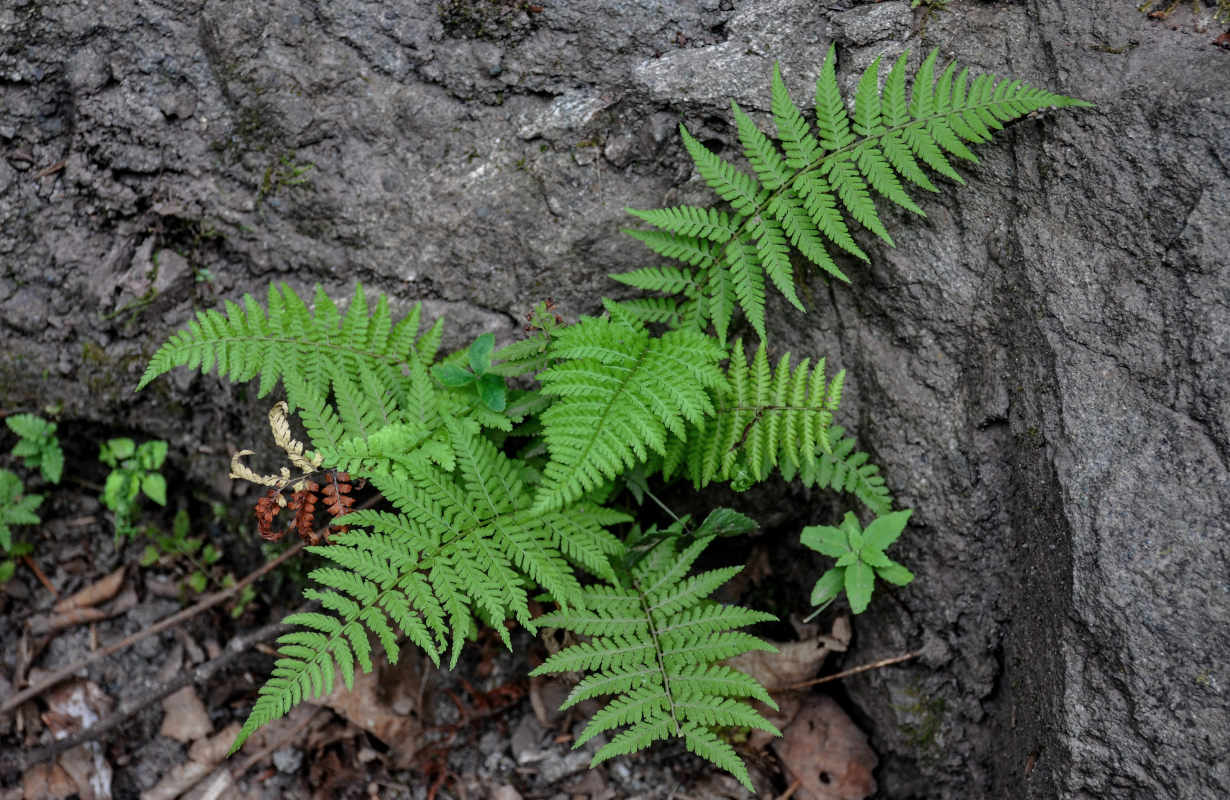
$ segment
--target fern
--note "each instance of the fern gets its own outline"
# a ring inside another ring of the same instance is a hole
[[[770,645],[736,629],[775,618],[770,614],[717,603],[707,596],[740,571],[739,567],[720,569],[685,578],[691,566],[713,537],[707,537],[676,553],[676,539],[665,539],[632,569],[630,586],[606,585],[584,591],[583,606],[549,613],[535,620],[535,628],[559,627],[589,638],[549,657],[532,675],[577,671],[588,673],[563,704],[564,709],[591,698],[615,695],[590,721],[574,746],[580,746],[605,731],[628,726],[595,753],[591,767],[611,757],[641,750],[658,740],[679,737],[692,752],[730,772],[751,791],[752,785],[745,766],[734,750],[712,730],[719,726],[757,728],[779,736],[778,730],[744,700],[750,697],[777,708],[767,692],[751,677],[717,662],[753,650],[773,651]]]
[[[38,468],[44,480],[57,485],[61,480],[64,462],[64,456],[56,435],[57,425],[32,414],[16,414],[5,418],[6,425],[21,438],[12,451],[13,456],[24,458],[23,464],[28,468]]]
[[[614,578],[607,557],[622,551],[622,544],[603,528],[628,519],[625,515],[599,507],[571,505],[545,513],[531,512],[532,494],[523,479],[524,468],[480,435],[476,422],[450,420],[444,424],[457,469],[448,471],[422,453],[403,456],[411,468],[401,477],[375,474],[371,480],[397,511],[361,510],[345,515],[351,531],[335,538],[331,546],[309,548],[337,566],[318,568],[309,576],[324,588],[307,590],[306,595],[320,602],[323,611],[291,615],[284,621],[306,628],[280,637],[281,656],[231,751],[237,750],[252,732],[304,700],[331,690],[335,663],[350,688],[355,668],[372,670],[369,631],[382,645],[391,662],[398,658],[398,630],[438,662],[447,649],[454,665],[465,641],[477,631],[475,616],[498,632],[511,645],[504,621],[510,618],[529,626],[528,588],[540,586],[565,608],[581,608],[587,601],[575,576],[575,566],[601,577]]]
[[[684,477],[698,487],[723,480],[740,490],[772,476],[855,495],[878,516],[864,532],[851,514],[841,528],[809,527],[803,540],[839,560],[815,589],[820,602],[845,589],[855,609],[865,608],[876,576],[900,584],[912,576],[882,553],[904,526],[908,511],[893,515],[885,478],[834,422],[845,374],[827,377],[824,359],[769,362],[765,333],[767,283],[800,309],[793,251],[842,281],[831,247],[867,260],[850,231],[850,219],[892,244],[872,195],[922,214],[905,185],[936,191],[923,167],[962,182],[948,158],[975,158],[966,144],[983,142],[1006,123],[1041,108],[1087,103],[949,66],[935,77],[936,52],[923,61],[907,97],[904,55],[894,64],[878,91],[879,61],[860,78],[851,116],[838,90],[832,49],[817,81],[814,123],[808,123],[774,70],[770,103],[777,139],[765,135],[736,103],[732,110],[750,175],[718,157],[683,129],[683,143],[702,178],[731,206],[727,210],[687,206],[630,212],[655,229],[628,233],[677,265],[654,266],[613,277],[656,296],[604,302],[607,314],[567,326],[548,299],[530,311],[528,338],[495,351],[495,337],[485,333],[466,349],[439,358],[441,322],[420,333],[420,309],[395,324],[383,295],[370,307],[360,285],[344,314],[318,287],[311,306],[284,285],[270,287],[266,311],[250,295],[220,311],[204,311],[156,352],[138,388],[177,365],[217,373],[237,383],[259,378],[259,397],[282,385],[288,397],[269,414],[275,441],[300,474],[259,475],[234,454],[232,475],[269,487],[257,506],[261,531],[287,503],[281,492],[291,487],[297,527],[311,528],[300,504],[322,472],[339,488],[366,480],[387,504],[357,511],[337,501],[331,545],[308,548],[326,563],[311,572],[316,609],[286,618],[298,629],[281,637],[279,657],[234,745],[305,699],[331,691],[338,671],[349,686],[356,670],[372,670],[375,641],[393,662],[405,637],[435,661],[455,661],[480,624],[491,626],[510,646],[509,620],[531,629],[557,625],[587,639],[550,657],[535,673],[588,671],[565,705],[611,696],[577,742],[622,728],[594,756],[594,764],[672,737],[750,786],[747,768],[714,728],[735,725],[777,732],[746,700],[773,701],[753,679],[718,662],[769,645],[738,629],[773,617],[708,599],[738,568],[687,574],[713,536],[747,534],[756,522],[721,508],[693,529],[686,514],[667,527],[630,525],[618,537],[607,528],[633,521],[614,502],[651,497],[650,479]],[[0,545],[11,545],[9,525],[36,521],[37,496],[23,496],[17,476],[0,470]],[[750,361],[741,341],[726,342],[737,306],[762,340]],[[559,609],[532,621],[529,599],[539,593]],[[293,432],[288,412],[295,411],[308,443]],[[583,588],[583,573],[604,583]]]
[[[739,489],[766,479],[775,467],[796,471],[803,467],[816,468],[818,455],[830,453],[829,428],[840,401],[844,378],[844,370],[826,383],[824,358],[812,369],[807,358],[792,369],[789,352],[782,356],[775,369],[770,367],[763,342],[749,364],[740,341],[734,344],[725,388],[718,395],[715,413],[684,440],[676,440],[663,462],[666,478],[682,471],[698,489],[712,482],[737,480]]]
[[[558,400],[542,413],[543,437],[551,455],[535,507],[541,511],[567,504],[631,467],[647,460],[651,452],[664,453],[670,437],[685,438],[687,424],[695,425],[715,412],[708,391],[724,384],[724,376],[716,364],[725,354],[713,339],[693,331],[679,330],[654,339],[640,326],[625,319],[584,318],[577,324],[557,334],[549,351],[560,363],[539,373],[543,393]]]
[[[225,314],[212,310],[197,313],[197,318],[157,350],[138,385],[138,390],[174,367],[185,366],[208,373],[216,367],[218,374],[240,384],[260,375],[258,397],[265,397],[283,376],[292,376],[312,391],[325,395],[335,375],[368,380],[368,391],[378,384],[377,393],[396,392],[403,370],[409,370],[415,362],[429,364],[434,360],[442,331],[439,321],[420,337],[419,332],[420,306],[394,326],[383,294],[370,314],[362,286],[358,284],[344,318],[328,295],[317,285],[312,310],[288,285],[270,285],[266,313],[251,295],[245,295],[241,305],[227,301]]]
[[[840,281],[849,281],[831,256],[831,245],[867,261],[850,232],[846,217],[893,245],[872,199],[873,192],[917,214],[926,215],[905,190],[902,180],[928,191],[937,191],[919,163],[959,183],[964,183],[948,157],[978,161],[966,143],[981,144],[1009,122],[1041,109],[1092,105],[1014,81],[998,81],[994,75],[971,76],[951,63],[935,78],[936,49],[922,62],[906,98],[906,53],[898,58],[878,92],[879,58],[863,74],[855,94],[852,120],[837,85],[835,47],[831,47],[816,85],[814,130],[791,99],[775,66],[770,103],[779,143],[775,144],[736,104],[732,104],[739,139],[755,175],[745,173],[718,157],[681,127],[682,140],[700,175],[732,207],[733,213],[688,207],[628,211],[658,229],[626,231],[658,253],[692,267],[686,272],[668,266],[611,276],[645,291],[686,296],[682,303],[639,303],[630,309],[644,320],[679,325],[685,305],[691,322],[712,319],[720,340],[725,343],[736,303],[761,339],[765,338],[765,282],[770,281],[792,305],[803,309],[795,291],[790,248]]]
[[[886,514],[891,510],[892,500],[884,479],[879,473],[879,467],[869,462],[869,454],[856,449],[855,439],[844,436],[844,428],[834,425],[829,431],[830,441],[834,443],[830,452],[817,452],[813,462],[800,466],[797,470],[788,463],[781,467],[782,477],[788,481],[798,480],[802,485],[853,494],[877,516]]]

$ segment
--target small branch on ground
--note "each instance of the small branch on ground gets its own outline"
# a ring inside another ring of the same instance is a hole
[[[122,704],[120,708],[91,727],[27,752],[10,753],[0,757],[0,774],[12,771],[24,771],[34,764],[52,760],[61,754],[83,743],[94,740],[125,722],[131,717],[185,686],[207,680],[216,672],[236,660],[256,643],[265,641],[292,629],[279,622],[261,628],[250,634],[234,638],[223,653],[191,670],[183,671],[172,680]]]
[[[775,691],[774,693],[801,689],[845,678],[863,672],[889,666],[919,657],[922,652],[912,652],[899,656],[893,657],[862,665],[831,675],[796,683]]]

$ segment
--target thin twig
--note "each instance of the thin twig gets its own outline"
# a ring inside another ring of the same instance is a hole
[[[30,699],[35,697],[88,666],[119,651],[123,650],[148,637],[159,633],[226,601],[237,594],[245,587],[296,555],[303,549],[305,543],[299,542],[277,557],[256,570],[232,586],[209,595],[193,605],[115,643],[96,651],[89,656],[69,666],[56,671],[34,685],[7,698],[0,706],[0,714],[4,714]]]
[[[40,582],[57,600],[61,599],[58,591],[29,555],[23,555],[22,559]]]
[[[775,800],[790,800],[800,787],[802,782],[797,778],[793,783],[791,783],[783,793],[775,798]]]
[[[24,771],[34,764],[51,760],[78,745],[96,739],[122,724],[134,715],[185,686],[207,680],[216,672],[237,659],[255,643],[270,639],[292,628],[276,622],[249,634],[232,639],[223,653],[193,669],[184,671],[171,680],[125,703],[118,709],[92,726],[28,752],[11,753],[0,758],[0,774],[10,771]]]
[[[841,679],[866,671],[881,668],[913,659],[920,656],[922,652],[913,652],[889,658],[855,667],[835,674],[797,683],[775,690],[776,692],[796,690],[810,687],[816,685]]]

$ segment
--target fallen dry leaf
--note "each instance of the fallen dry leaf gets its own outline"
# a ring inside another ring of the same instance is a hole
[[[769,692],[778,691],[815,676],[830,653],[843,652],[847,649],[851,636],[848,618],[843,615],[835,619],[830,633],[799,642],[770,642],[777,648],[777,652],[754,651],[729,659],[725,663],[752,676]]]
[[[45,700],[48,709],[39,716],[55,739],[61,739],[73,733],[94,726],[111,708],[111,701],[94,682],[86,680],[77,680],[60,686],[48,693]],[[98,742],[90,741],[70,750],[60,756],[58,765],[73,781],[80,800],[110,800],[112,771]]]
[[[159,731],[160,735],[182,742],[194,741],[210,734],[213,729],[208,712],[193,686],[186,686],[165,698],[162,703],[165,714]]]
[[[572,688],[568,683],[561,679],[536,676],[529,679],[529,698],[535,716],[544,729],[550,729],[564,717],[565,712],[560,710],[560,706],[565,702]]]
[[[341,681],[336,682],[333,693],[312,702],[332,709],[358,727],[372,734],[390,747],[391,766],[398,768],[411,767],[422,729],[416,707],[416,698],[420,697],[423,678],[420,659],[410,657],[399,660],[397,666],[382,662],[372,673],[355,672],[353,690],[348,690]]]
[[[56,603],[53,609],[57,612],[64,612],[74,609],[95,606],[110,599],[116,595],[123,583],[126,567],[122,565],[120,568],[93,584]]]
[[[22,800],[63,800],[78,793],[77,785],[65,770],[57,764],[36,764],[22,775]]]
[[[791,724],[783,730],[783,737],[772,745],[790,778],[801,782],[795,795],[798,800],[863,800],[875,793],[877,787],[871,772],[879,761],[861,732],[831,697],[816,695],[809,699]]]
[[[36,635],[45,635],[69,627],[81,624],[98,621],[106,618],[106,613],[98,608],[72,608],[64,612],[51,615],[38,615],[31,617],[28,623],[30,632]]]
[[[174,800],[203,782],[212,784],[213,780],[212,774],[225,759],[230,746],[241,728],[239,723],[235,722],[214,736],[197,741],[189,748],[187,761],[174,767],[154,786],[140,794],[140,800]]]

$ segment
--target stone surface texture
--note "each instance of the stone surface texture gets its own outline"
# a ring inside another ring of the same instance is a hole
[[[656,261],[618,229],[630,223],[623,208],[713,201],[679,146],[677,124],[735,157],[730,97],[765,121],[773,61],[802,102],[832,42],[846,88],[875,57],[940,48],[941,57],[1097,102],[1095,110],[1058,112],[1012,126],[960,167],[968,185],[920,197],[926,219],[881,206],[897,249],[857,232],[872,264],[844,263],[851,286],[806,279],[807,316],[772,302],[774,349],[822,356],[850,372],[843,419],[886,472],[899,505],[917,510],[896,552],[921,578],[859,619],[848,666],[924,647],[924,659],[847,680],[848,697],[881,760],[876,775],[882,798],[1206,798],[1230,796],[1230,376],[1230,56],[1185,8],[1163,24],[1134,11],[1135,3],[957,2],[931,14],[898,0],[873,4],[808,0],[491,2],[475,0],[94,0],[10,0],[0,5],[0,406],[6,412],[57,409],[71,458],[93,459],[99,437],[118,428],[173,441],[173,471],[224,494],[227,452],[265,437],[264,402],[180,370],[138,397],[131,392],[152,350],[194,311],[281,280],[347,297],[356,280],[447,317],[453,347],[488,329],[509,340],[532,303],[550,296],[571,318],[627,291],[605,275]]]

